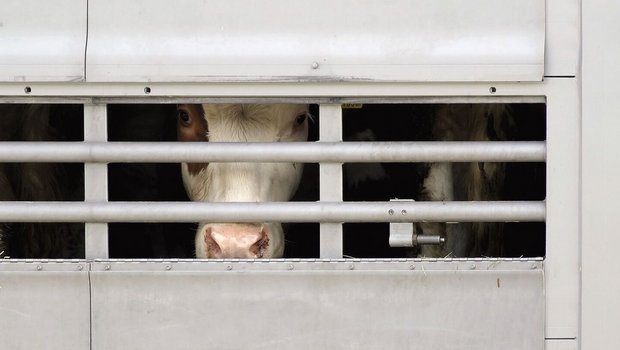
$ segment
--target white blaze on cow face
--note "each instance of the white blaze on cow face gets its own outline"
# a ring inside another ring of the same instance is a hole
[[[179,140],[185,141],[234,142],[279,142],[306,141],[308,134],[308,106],[296,104],[204,104],[202,105],[179,105],[178,110],[178,124],[177,133]],[[182,163],[182,172],[185,188],[191,200],[213,202],[253,202],[288,201],[294,194],[301,178],[303,167],[302,163],[212,163],[206,164]],[[199,225],[195,239],[196,257],[201,258],[274,258],[282,256],[284,249],[284,234],[280,223],[208,223],[204,222]]]

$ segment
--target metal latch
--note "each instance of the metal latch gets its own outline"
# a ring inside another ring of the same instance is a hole
[[[414,228],[414,223],[390,223],[389,243],[390,247],[413,247],[428,244],[432,244],[436,245],[445,243],[445,239],[439,235],[418,235]],[[414,201],[411,199],[393,199],[389,201],[397,202],[398,201]]]

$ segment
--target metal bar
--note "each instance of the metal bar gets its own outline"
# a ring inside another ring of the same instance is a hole
[[[483,142],[320,142],[210,143],[168,142],[164,143],[144,142],[0,142],[0,162],[78,162],[95,163],[118,162],[158,162],[169,163],[192,162],[323,162],[333,163],[354,162],[544,162],[546,158],[546,143],[538,141],[506,142],[495,141]],[[321,125],[328,122],[326,117],[322,116]]]
[[[84,166],[84,195],[86,201],[102,201],[104,202],[108,200],[108,187],[107,164],[91,163],[87,162]],[[85,222],[85,255],[86,259],[105,258],[109,257],[108,248],[108,227],[106,223],[94,222],[98,220],[83,220]],[[107,141],[107,106],[98,104],[86,104],[84,107],[84,141]],[[54,161],[47,159],[48,162]]]
[[[320,163],[319,168],[320,202],[330,201],[341,202],[343,199],[343,175],[342,162],[336,163]],[[341,145],[342,137],[342,109],[340,104],[321,104],[319,112],[320,118],[320,141],[319,145],[330,142],[334,145]],[[343,231],[342,222],[324,222],[320,224],[320,258],[341,258],[343,255]]]
[[[381,98],[387,100],[398,98],[415,100],[421,98],[442,96],[447,100],[451,97],[488,97],[492,99],[500,97],[513,97],[515,102],[539,102],[541,98],[547,94],[547,80],[540,82],[438,82],[429,84],[428,82],[403,82],[399,83],[380,81],[362,81],[358,80],[353,83],[336,80],[330,81],[315,81],[301,85],[298,81],[264,81],[258,82],[104,82],[8,82],[0,83],[0,95],[8,97],[48,98],[53,97],[99,97],[107,100],[97,101],[107,103],[116,99],[128,97],[147,103],[148,99],[178,97],[179,99],[195,97],[209,101],[207,96],[230,97],[233,102],[246,98],[251,98],[261,100],[266,97],[282,97],[290,101],[306,98],[314,103],[350,103],[348,99],[362,101],[367,98]],[[145,87],[151,87],[150,93],[145,93]],[[31,90],[28,94],[24,90],[27,85]],[[496,87],[495,93],[490,91],[490,87]]]
[[[545,221],[546,211],[545,202],[533,201],[433,202],[249,202],[220,202],[216,203],[198,202],[17,202],[6,201],[0,203],[0,222],[93,222],[97,223],[114,222],[196,222],[200,221],[219,222],[319,222],[335,223],[346,222],[417,222],[422,221],[445,222],[478,222]]]

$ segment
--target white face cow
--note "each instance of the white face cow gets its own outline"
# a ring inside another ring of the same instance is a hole
[[[296,104],[205,104],[201,105],[178,105],[177,137],[182,141],[223,142],[277,142],[306,141],[308,134],[308,106]],[[182,172],[185,188],[191,200],[213,202],[251,202],[288,201],[293,196],[301,179],[303,164],[294,163],[182,163]],[[203,223],[199,224],[195,238],[196,257],[201,258],[276,258],[283,256],[284,246],[284,235],[281,224],[260,222],[250,224],[232,223]]]

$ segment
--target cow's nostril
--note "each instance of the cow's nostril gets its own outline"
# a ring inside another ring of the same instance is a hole
[[[259,240],[254,243],[250,248],[250,253],[257,257],[258,258],[262,258],[269,244],[269,238],[265,230],[263,229],[262,228],[261,233]]]
[[[206,246],[207,254],[208,257],[213,257],[220,256],[221,254],[221,248],[217,242],[213,237],[212,235],[212,231],[211,227],[206,229],[204,238]]]

